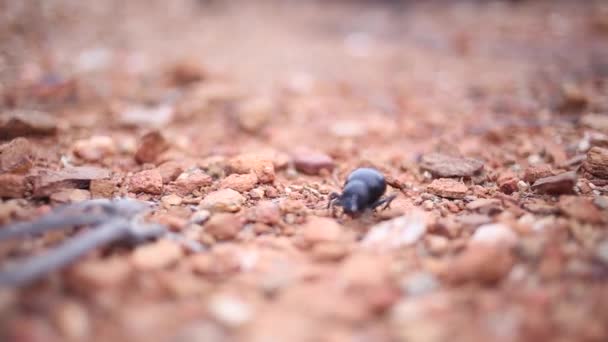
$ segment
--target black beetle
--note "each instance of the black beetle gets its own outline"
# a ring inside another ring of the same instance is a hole
[[[345,183],[341,194],[335,193],[331,193],[329,196],[328,208],[334,205],[341,206],[348,215],[356,215],[361,213],[368,209],[374,209],[380,205],[385,204],[384,208],[387,208],[396,195],[392,195],[381,199],[386,190],[386,182],[383,175],[378,170],[371,168],[359,168],[350,173]]]

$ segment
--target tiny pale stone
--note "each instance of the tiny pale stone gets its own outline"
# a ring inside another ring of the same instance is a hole
[[[181,204],[183,200],[182,199],[180,196],[174,194],[170,194],[170,195],[163,196],[161,199],[162,203],[166,206],[177,206]]]
[[[245,201],[245,197],[244,197],[238,192],[234,190],[230,189],[222,189],[210,193],[206,195],[200,203],[200,208],[207,209],[212,211],[227,212],[235,212],[240,210]]]
[[[243,325],[251,320],[253,316],[253,312],[250,306],[239,298],[229,295],[218,294],[214,296],[209,300],[208,309],[211,315],[220,323],[230,328],[236,328]]]
[[[99,161],[116,153],[117,149],[115,142],[110,136],[94,136],[87,139],[79,140],[74,143],[73,150],[74,155],[84,160],[93,162],[95,161]]]

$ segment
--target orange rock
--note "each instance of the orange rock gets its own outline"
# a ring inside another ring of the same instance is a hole
[[[446,280],[452,283],[477,282],[487,284],[495,284],[508,274],[514,263],[514,259],[509,249],[504,247],[479,244],[471,245],[463,252],[457,256],[451,261],[443,274]]]
[[[233,214],[221,213],[213,214],[204,227],[204,232],[209,234],[217,240],[229,240],[235,238],[240,231],[243,225],[241,221],[237,216]]]
[[[262,156],[251,154],[242,154],[229,160],[226,169],[227,173],[247,174],[253,172],[258,178],[259,182],[264,183],[270,183],[274,181],[275,175],[274,165],[272,161]]]
[[[191,194],[192,192],[201,188],[212,184],[213,180],[212,178],[201,170],[196,169],[194,170],[182,173],[169,187],[170,191],[176,193],[177,195],[184,196]]]
[[[300,228],[299,233],[300,241],[303,247],[309,247],[322,242],[336,242],[342,237],[342,227],[332,219],[323,217],[309,216],[305,225]]]
[[[549,177],[554,175],[550,165],[543,164],[539,165],[531,166],[525,169],[523,177],[523,180],[530,184],[532,184],[541,178]]]
[[[256,175],[252,173],[246,174],[232,174],[228,176],[221,181],[219,186],[221,189],[228,188],[235,190],[242,193],[250,190],[254,188],[258,181],[258,179]]]
[[[28,140],[24,138],[17,138],[6,144],[1,146],[0,147],[0,173],[8,173],[25,174],[29,171],[33,164],[34,157],[32,147]]]
[[[91,196],[94,198],[111,198],[116,190],[117,186],[114,180],[108,179],[97,179],[91,181],[90,188]]]
[[[260,201],[254,209],[253,214],[254,217],[252,218],[254,221],[270,225],[274,225],[279,223],[281,219],[281,211],[278,205],[271,201]]]
[[[161,194],[163,188],[162,177],[156,168],[151,170],[146,170],[139,172],[135,174],[130,178],[129,185],[129,191],[136,193],[142,192],[155,195]]]
[[[69,273],[73,285],[87,291],[103,289],[120,286],[128,280],[131,273],[131,266],[124,258],[113,258],[106,260],[102,259],[80,263],[76,265]]]
[[[135,154],[135,158],[137,162],[142,163],[151,163],[155,161],[162,153],[169,149],[169,144],[164,137],[160,132],[155,130],[150,132],[146,134],[142,137],[139,145]]]

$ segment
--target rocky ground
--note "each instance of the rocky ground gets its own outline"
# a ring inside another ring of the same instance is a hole
[[[91,233],[119,214],[77,210],[60,225],[66,229],[2,240],[17,222],[43,220],[63,205],[96,199],[131,198],[153,204],[143,220],[164,225],[170,232],[139,244],[124,244],[124,234],[109,243],[96,245],[68,266],[17,287],[9,282],[0,291],[0,335],[4,341],[377,341],[606,341],[608,337],[608,9],[602,1],[407,2],[391,1],[271,1],[233,2],[185,1],[137,1],[82,4],[58,1],[36,7],[3,3],[0,140],[0,281],[29,257],[55,252],[55,247]],[[390,208],[353,217],[326,209],[330,192],[339,192],[348,173],[364,165],[383,171],[394,199]]]

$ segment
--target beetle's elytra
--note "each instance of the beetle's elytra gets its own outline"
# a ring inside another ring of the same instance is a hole
[[[375,169],[371,168],[358,168],[349,174],[345,183],[341,194],[335,193],[330,194],[329,199],[328,208],[333,205],[342,207],[345,213],[352,215],[360,214],[368,209],[374,209],[384,204],[385,208],[389,206],[395,195],[384,198],[382,196],[386,190],[386,182],[382,173]]]

